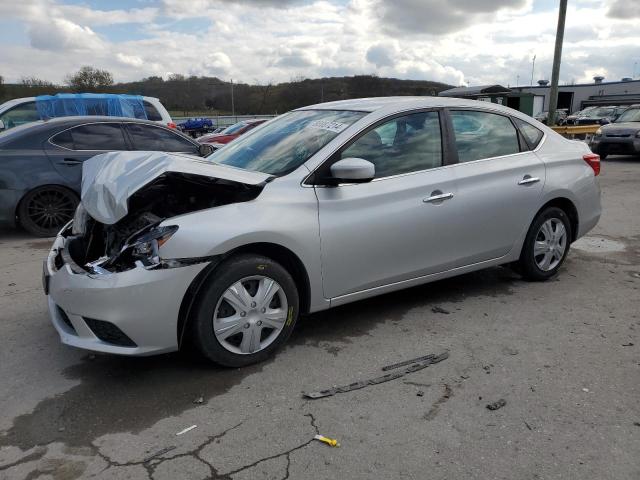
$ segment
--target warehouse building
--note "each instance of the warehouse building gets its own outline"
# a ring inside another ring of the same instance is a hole
[[[566,109],[570,114],[590,106],[611,106],[640,104],[640,81],[627,78],[614,82],[605,82],[603,77],[594,77],[594,82],[587,84],[564,85],[559,86],[558,103],[557,109]],[[502,104],[532,116],[548,110],[550,89],[549,82],[541,79],[536,86],[527,86],[507,88],[500,85],[490,85],[467,87],[458,87],[440,92],[438,96],[465,98],[492,102]]]
[[[559,86],[558,103],[558,109],[566,109],[571,113],[581,110],[589,106],[612,106],[636,104],[640,103],[640,80],[633,80],[629,78],[625,78],[620,81],[610,82],[604,82],[604,77],[596,76],[593,83],[585,84],[565,85]],[[548,110],[550,89],[549,82],[545,80],[539,80],[537,86],[528,86],[511,88],[512,93],[533,94],[533,115]]]

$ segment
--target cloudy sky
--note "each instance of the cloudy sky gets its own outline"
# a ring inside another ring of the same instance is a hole
[[[531,77],[531,57],[537,56],[534,80],[550,77],[558,0],[131,0],[0,0],[0,73],[9,83],[31,75],[56,82],[85,64],[110,70],[118,82],[156,75],[165,77],[171,73],[215,76],[250,83],[284,82],[294,78],[366,74],[411,79],[431,79],[456,85],[496,83],[507,85],[528,84]],[[640,74],[640,7],[637,0],[569,0],[561,82],[586,82],[599,73],[612,80]]]

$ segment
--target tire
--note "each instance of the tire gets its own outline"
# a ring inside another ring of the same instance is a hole
[[[201,288],[195,302],[191,322],[192,342],[206,358],[218,364],[229,367],[240,367],[264,361],[287,341],[296,323],[299,311],[299,298],[296,284],[288,271],[275,261],[263,256],[251,254],[243,254],[228,259],[215,269]],[[276,285],[269,290],[270,281],[274,281]],[[263,291],[269,291],[269,295],[263,296]],[[244,291],[239,288],[239,284],[243,287]],[[231,288],[238,294],[234,295]]]
[[[72,219],[79,201],[78,196],[67,188],[55,185],[50,185],[37,188],[27,193],[20,202],[18,209],[18,219],[21,226],[30,234],[41,237],[48,237],[55,236],[64,225]]]
[[[532,223],[526,237],[518,264],[518,269],[524,278],[531,281],[544,281],[555,276],[568,254],[572,236],[571,224],[567,215],[562,209],[555,207],[548,207],[538,214]],[[565,235],[561,239],[562,227]]]

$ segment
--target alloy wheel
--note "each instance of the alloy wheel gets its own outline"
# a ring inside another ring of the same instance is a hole
[[[35,194],[28,203],[26,211],[30,221],[39,228],[45,231],[54,231],[61,228],[72,219],[74,214],[76,203],[72,197],[61,190],[43,190]]]

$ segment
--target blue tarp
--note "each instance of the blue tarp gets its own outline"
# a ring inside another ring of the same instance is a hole
[[[36,96],[36,108],[41,119],[69,116],[81,116],[92,115],[126,117],[142,119],[147,119],[142,96],[118,94],[61,94]]]

